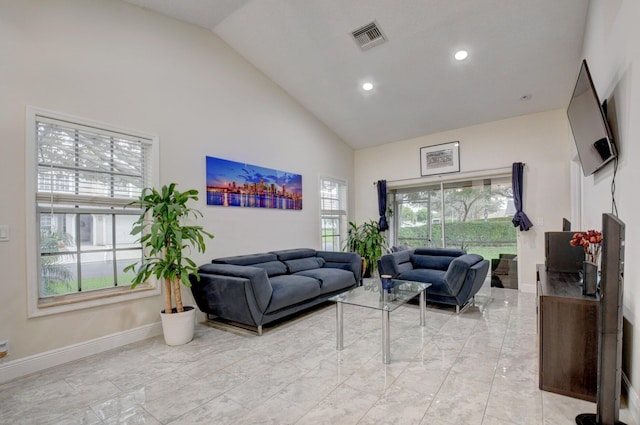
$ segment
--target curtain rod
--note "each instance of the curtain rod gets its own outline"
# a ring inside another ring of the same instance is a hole
[[[408,181],[416,181],[436,178],[441,181],[443,177],[448,176],[454,177],[455,176],[463,176],[468,175],[474,173],[495,171],[506,172],[511,170],[511,167],[500,167],[498,168],[493,168],[472,170],[454,174],[455,173],[443,174],[440,175],[436,174],[432,176],[424,176],[392,180],[388,180],[387,183],[396,183]],[[373,186],[377,185],[377,181],[373,181]],[[524,167],[526,163],[522,163]]]

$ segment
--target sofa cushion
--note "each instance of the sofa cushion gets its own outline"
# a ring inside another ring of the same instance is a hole
[[[284,261],[290,273],[295,273],[306,270],[321,268],[323,267],[325,262],[323,258],[317,257],[313,257],[301,258]]]
[[[270,313],[305,301],[316,297],[321,294],[320,285],[319,281],[310,277],[299,275],[282,275],[271,278],[270,279],[273,290],[271,300],[265,312]]]
[[[409,257],[414,268],[432,269],[446,271],[448,267],[452,260],[457,257],[445,256],[441,256],[423,255],[413,254]]]
[[[358,254],[350,252],[317,251],[317,256],[325,260],[323,267],[326,268],[334,268],[346,270],[353,274],[355,279],[360,279],[361,277],[362,258]]]
[[[327,263],[343,263],[348,264],[352,261],[357,258],[357,254],[349,252],[331,251],[317,251],[316,254],[319,258],[323,258]]]
[[[445,271],[430,269],[414,269],[402,273],[396,278],[399,279],[433,284],[427,290],[427,295],[438,295],[451,296],[456,295],[451,293],[450,289],[445,280]]]
[[[336,268],[317,268],[314,269],[297,272],[296,275],[301,275],[311,277],[320,281],[321,287],[321,293],[324,294],[333,292],[348,288],[356,283],[355,278],[353,273],[349,271]]]
[[[262,263],[254,264],[253,263],[252,267],[257,267],[265,270],[269,277],[278,276],[278,275],[287,274],[287,266],[283,262],[277,261],[270,261]]]
[[[301,258],[314,257],[316,256],[316,252],[314,249],[304,248],[299,249],[293,249],[273,251],[269,253],[276,255],[278,260],[283,261]]]
[[[213,258],[212,263],[217,264],[250,265],[251,265],[273,261],[277,261],[277,255],[270,253],[261,253],[259,254],[254,254],[226,257],[214,259]]]
[[[466,254],[465,250],[454,248],[438,248],[423,247],[419,248],[416,248],[414,252],[415,254],[440,256],[457,257]]]

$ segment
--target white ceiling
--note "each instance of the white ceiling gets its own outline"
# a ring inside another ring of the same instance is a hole
[[[579,69],[588,1],[583,0],[184,0],[126,0],[131,3],[210,29],[275,82],[334,131],[347,143],[356,149],[525,114],[567,107]],[[352,31],[375,20],[389,41],[363,52],[351,37]],[[453,60],[453,54],[461,47],[469,51],[469,58],[461,62]],[[362,91],[361,84],[370,80],[375,86],[371,92]],[[524,95],[531,97],[526,101],[519,100]]]

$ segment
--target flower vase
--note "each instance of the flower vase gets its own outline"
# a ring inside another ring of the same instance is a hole
[[[581,272],[581,279],[583,287],[583,295],[595,295],[597,291],[598,281],[598,258],[603,239],[601,231],[591,230],[588,231],[575,233],[570,241],[570,246],[583,247],[585,254],[585,260]]]
[[[596,295],[597,289],[597,278],[598,272],[597,263],[590,261],[583,261],[582,277],[583,291],[583,295],[589,295],[591,296]]]

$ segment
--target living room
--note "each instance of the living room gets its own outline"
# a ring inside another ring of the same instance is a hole
[[[348,182],[349,218],[358,223],[378,216],[374,181],[420,183],[419,148],[460,140],[460,175],[474,176],[480,170],[506,170],[515,162],[525,162],[524,209],[535,225],[529,232],[518,232],[519,279],[522,293],[535,293],[535,265],[544,262],[544,232],[561,229],[562,218],[569,217],[576,227],[600,229],[602,213],[611,211],[612,165],[584,179],[575,158],[571,132],[564,107],[521,115],[356,150],[211,31],[121,1],[1,1],[0,2],[0,49],[3,53],[0,127],[3,140],[1,150],[0,225],[9,226],[9,241],[0,243],[0,266],[5,272],[0,291],[0,341],[9,341],[9,356],[0,360],[0,383],[72,360],[158,335],[160,295],[50,314],[30,307],[34,300],[29,285],[36,271],[30,268],[34,255],[33,189],[26,171],[26,108],[30,106],[157,137],[159,162],[155,177],[159,183],[178,182],[179,187],[204,189],[206,155],[275,168],[303,175],[304,208],[300,211],[260,210],[211,207],[199,203],[205,228],[215,235],[204,254],[195,255],[198,264],[209,262],[211,258],[300,247],[320,248],[318,185],[321,176]],[[634,117],[640,97],[640,74],[634,64],[640,54],[633,41],[640,37],[637,21],[640,15],[636,1],[590,1],[582,52],[575,62],[576,76],[582,56],[588,60],[599,95],[614,104],[620,157],[615,183],[617,208],[621,219],[627,223],[626,259],[637,258],[640,235],[629,223],[638,207],[633,184],[640,176],[633,164],[640,127]],[[640,417],[640,350],[635,348],[638,273],[629,260],[625,272],[624,312],[625,324],[623,360],[629,410],[637,424]]]

